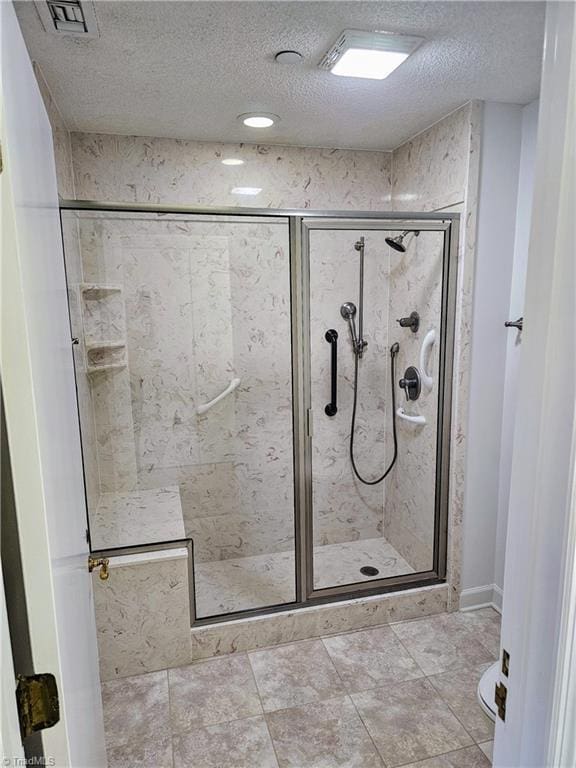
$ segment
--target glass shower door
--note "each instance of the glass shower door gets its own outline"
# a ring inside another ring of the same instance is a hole
[[[295,602],[295,587],[290,250],[287,217],[164,214],[103,211],[62,211],[73,336],[78,338],[75,357],[90,525],[93,549],[152,544],[186,537],[193,538],[197,619]]]
[[[445,250],[445,226],[426,222],[362,222],[315,220],[306,224],[309,271],[309,400],[313,418],[313,432],[309,442],[311,530],[312,593],[332,594],[357,588],[390,584],[433,574],[438,561],[439,417],[444,390],[441,364],[447,320],[441,310],[446,299]]]

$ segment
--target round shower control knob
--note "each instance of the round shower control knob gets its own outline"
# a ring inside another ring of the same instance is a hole
[[[407,401],[414,401],[419,398],[421,391],[421,379],[420,374],[417,368],[413,366],[409,366],[406,370],[402,379],[400,379],[399,384],[400,388],[404,389]]]

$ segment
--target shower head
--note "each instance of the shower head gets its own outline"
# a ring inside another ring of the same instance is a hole
[[[340,309],[341,315],[345,320],[349,320],[353,319],[356,314],[356,307],[354,303],[350,302],[346,302],[342,304]]]
[[[414,237],[418,237],[421,232],[416,230],[412,231],[408,230],[403,232],[399,235],[394,238],[388,237],[384,240],[390,247],[399,252],[404,253],[406,252],[407,248],[403,241],[409,233],[413,233]]]

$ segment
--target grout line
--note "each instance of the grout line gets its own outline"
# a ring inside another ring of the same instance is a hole
[[[470,737],[475,745],[479,745],[479,743],[491,740],[488,738],[480,742],[476,739],[474,737],[459,715],[452,707],[450,703],[434,685],[430,679],[447,673],[438,673],[440,674],[431,675],[426,678],[442,701],[458,721]],[[483,711],[479,704],[477,704],[479,713],[480,711],[488,721],[492,722],[488,716]],[[473,669],[484,665],[480,664],[481,665],[471,665],[467,667],[459,668],[460,669]],[[492,738],[495,737],[493,733]],[[452,670],[448,671],[452,673]]]
[[[166,671],[166,678],[168,693],[168,723],[170,734],[171,753],[172,759],[172,768],[175,768],[174,745],[174,739],[175,735],[173,731],[172,720],[172,702],[170,680],[170,667]]]
[[[373,746],[377,754],[385,768],[389,768],[388,764],[384,759],[375,742],[365,722],[363,717],[356,704],[352,695],[348,695],[360,720],[365,730],[368,735]]]
[[[436,696],[440,701],[444,705],[448,711],[453,716],[463,729],[472,742],[470,746],[477,746],[477,742],[462,721],[454,711],[450,705],[432,683],[429,678],[425,678]],[[462,747],[463,749],[467,747]]]
[[[436,755],[434,755],[424,759],[422,762],[430,760],[434,760],[451,755],[454,755],[464,751],[475,747],[478,749],[480,748],[475,744],[470,745]],[[403,768],[401,766],[412,765],[412,761],[408,763],[403,763],[397,764],[392,768]],[[415,764],[419,765],[421,761],[419,761]]]
[[[332,701],[340,701],[346,699],[351,702],[360,720],[362,725],[375,749],[375,752],[385,768],[388,768],[373,740],[371,735],[366,726],[354,702],[350,693],[345,693],[340,695],[327,697],[327,698],[315,701],[309,701],[296,706],[283,708],[265,713],[265,718],[267,722],[269,716],[281,712],[285,712],[296,709],[300,709],[306,706],[323,704]]]
[[[350,696],[349,692],[343,691],[335,695],[331,695],[324,698],[306,701],[286,707],[282,707],[274,710],[264,711],[264,716],[266,717],[280,712],[284,712],[296,709],[300,709],[312,705],[319,705],[329,701],[342,699]]]
[[[262,711],[263,716],[266,711],[264,707],[264,703],[255,672],[255,671],[250,658],[250,656],[246,651],[246,655],[248,662],[249,666],[256,690]]]
[[[414,662],[419,670],[422,672],[422,676],[426,678],[428,676],[426,672],[416,659],[402,639],[394,630],[393,626],[390,626],[391,629],[400,645],[408,655]],[[420,677],[415,679],[421,679]]]
[[[270,741],[275,757],[278,768],[280,766],[280,762],[278,754],[274,740],[270,731],[268,720],[264,712],[263,718],[264,722]]]

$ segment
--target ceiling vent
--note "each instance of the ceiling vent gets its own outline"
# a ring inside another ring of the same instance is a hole
[[[80,0],[35,0],[35,5],[45,30],[51,33],[80,35],[84,37],[95,37],[99,36],[93,4],[87,0],[80,2]]]
[[[377,31],[366,31],[350,29],[346,29],[327,52],[319,63],[320,68],[329,70],[336,75],[374,79],[384,79],[406,59],[424,40],[420,37]]]

